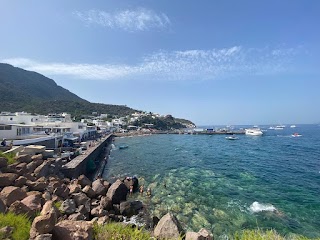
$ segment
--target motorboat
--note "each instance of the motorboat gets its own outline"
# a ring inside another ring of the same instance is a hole
[[[235,136],[228,136],[226,137],[225,138],[225,139],[230,140],[238,140],[239,138]]]
[[[275,127],[274,130],[283,130],[284,128],[284,126],[283,125],[279,125]]]
[[[290,128],[296,128],[296,125],[291,125]]]
[[[125,149],[129,147],[128,145],[121,145],[120,144],[119,149]]]
[[[263,133],[260,128],[248,128],[250,129],[245,129],[245,134],[248,135],[255,136],[259,136],[263,135]]]
[[[293,135],[292,133],[292,137],[301,137],[302,135],[298,133],[294,133]]]

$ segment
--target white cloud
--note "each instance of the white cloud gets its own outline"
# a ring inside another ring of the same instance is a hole
[[[125,10],[112,13],[98,10],[91,10],[83,12],[78,11],[74,11],[73,15],[88,25],[94,24],[113,29],[118,28],[131,32],[140,31],[144,31],[152,29],[164,29],[170,26],[171,23],[167,15],[163,13],[158,14],[151,10],[142,8],[135,10]]]
[[[166,51],[160,51],[145,57],[137,63],[133,65],[121,64],[90,64],[60,63],[45,63],[25,58],[20,58],[2,59],[1,62],[5,62],[25,69],[38,72],[48,76],[55,76],[60,75],[93,80],[115,80],[128,79],[135,80],[139,79],[158,80],[181,80],[186,81],[191,80],[195,81],[200,80],[210,80],[222,78],[226,76],[232,77],[242,75],[257,75],[272,74],[287,71],[290,61],[297,53],[293,48],[287,49],[272,49],[268,48],[258,49],[248,49],[238,46],[227,48],[206,50]]]

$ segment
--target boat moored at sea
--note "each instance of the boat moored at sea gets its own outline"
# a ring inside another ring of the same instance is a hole
[[[302,135],[298,133],[295,133],[290,136],[294,137],[301,137]]]
[[[230,140],[238,140],[239,138],[235,136],[228,136],[226,137],[225,138],[225,139]]]
[[[263,133],[260,128],[247,128],[249,129],[245,129],[245,134],[248,135],[255,136],[259,136],[263,135]]]

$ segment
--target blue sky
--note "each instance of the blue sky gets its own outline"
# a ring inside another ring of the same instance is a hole
[[[39,1],[23,1],[1,0],[0,5],[0,62],[6,62],[18,67],[38,72],[55,80],[57,84],[92,102],[123,104],[136,109],[150,111],[190,119],[199,125],[214,124],[243,124],[316,123],[320,122],[320,112],[317,108],[320,104],[320,5],[319,1],[276,0],[262,1],[249,0],[239,1],[181,1],[157,0],[121,1]]]

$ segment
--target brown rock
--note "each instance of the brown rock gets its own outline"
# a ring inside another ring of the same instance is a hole
[[[105,195],[107,191],[106,187],[103,185],[103,181],[99,179],[95,180],[92,184],[92,188],[96,194],[101,196],[105,196]]]
[[[30,232],[30,238],[34,238],[39,235],[49,233],[52,231],[55,225],[57,220],[56,215],[53,209],[46,214],[45,215],[41,215],[35,218],[32,224]]]
[[[108,211],[112,209],[113,207],[112,200],[107,197],[102,197],[100,203],[100,204],[102,207],[104,209]]]
[[[139,213],[139,212],[143,207],[143,205],[141,201],[136,200],[134,201],[129,201],[121,202],[120,205],[120,214],[125,216],[130,217]]]
[[[7,159],[4,157],[0,157],[0,168],[7,167],[8,163],[7,164]]]
[[[106,196],[110,199],[111,199],[113,204],[117,204],[121,202],[121,201],[125,201],[127,196],[128,190],[124,183],[119,180],[116,181],[116,182],[112,184],[110,188],[109,188]]]
[[[0,233],[1,239],[11,239],[11,235],[14,229],[14,228],[9,226],[5,226],[5,227],[0,228]]]
[[[69,193],[71,194],[75,193],[79,193],[81,190],[81,185],[73,183],[74,184],[70,184],[68,187],[70,191]]]
[[[27,168],[28,172],[34,172],[35,169],[43,163],[43,160],[36,160],[38,161],[33,161],[27,164]]]
[[[24,175],[27,171],[27,163],[21,163],[17,165],[16,168],[16,172],[20,175]]]
[[[84,205],[88,202],[90,203],[90,201],[91,203],[90,198],[88,198],[86,194],[81,192],[82,193],[78,193],[72,194],[72,198],[73,198],[77,206]]]
[[[202,237],[201,240],[213,240],[213,234],[209,231],[206,229],[202,228],[202,230],[201,228],[199,232],[198,232],[201,237]]]
[[[43,160],[43,155],[41,154],[38,154],[34,155],[31,157],[32,161],[36,161]]]
[[[14,183],[14,186],[19,187],[21,187],[26,183],[27,179],[26,177],[22,176],[21,176],[17,178]]]
[[[94,198],[96,196],[96,192],[88,185],[86,186],[82,189],[82,193],[83,192],[90,198]]]
[[[162,217],[154,230],[154,236],[158,238],[165,238],[174,239],[179,238],[182,234],[182,228],[179,222],[176,217],[172,214],[170,213],[168,213]]]
[[[0,213],[6,213],[7,209],[6,205],[5,204],[1,199],[0,197]]]
[[[18,178],[18,175],[14,173],[0,173],[0,187],[4,187],[12,185],[14,185],[14,181]]]
[[[54,194],[62,198],[62,199],[66,199],[68,196],[70,191],[68,187],[66,186],[68,185],[63,184],[62,185],[56,188],[53,193]]]
[[[32,195],[31,195],[23,199],[21,202],[31,209],[31,210],[36,211],[41,211],[42,207],[41,202],[41,196],[40,198],[41,194],[39,197],[39,194],[34,194]]]
[[[76,240],[74,239],[81,240],[92,240],[93,238],[93,230],[92,223],[85,221],[78,221],[64,220],[56,224],[53,230],[53,239],[66,240]]]
[[[27,196],[26,192],[17,187],[12,186],[8,186],[3,189],[0,194],[0,197],[6,205],[7,206],[9,206],[14,202],[18,200],[20,201],[21,200]]]
[[[31,162],[32,160],[30,155],[26,154],[22,155],[20,155],[15,157],[16,161],[20,163],[27,163],[27,164]]]
[[[91,211],[91,216],[98,217],[102,217],[107,215],[109,213],[100,206],[97,207],[93,208]]]
[[[26,184],[29,188],[30,190],[35,191],[39,191],[43,192],[46,188],[49,185],[45,182],[43,182],[38,180],[34,182],[28,180],[27,179]]]
[[[34,211],[20,201],[15,201],[15,202],[11,204],[8,210],[10,212],[12,212],[16,214],[16,215],[20,214],[24,214],[31,218],[35,215],[35,211]]]
[[[92,183],[91,182],[85,175],[81,175],[78,177],[79,183],[80,184],[82,188],[86,186],[87,185],[91,186]]]
[[[73,214],[72,214],[68,216],[68,220],[77,221],[86,220],[86,218],[83,214],[79,213],[75,213]]]

